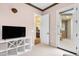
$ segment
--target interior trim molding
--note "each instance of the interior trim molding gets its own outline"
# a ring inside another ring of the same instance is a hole
[[[49,6],[42,10],[44,11],[58,4],[59,3],[55,3]]]
[[[41,11],[43,11],[43,10],[35,6],[30,3],[24,3],[35,8]]]
[[[56,48],[66,51],[75,55],[77,55],[77,53],[73,52],[70,51],[59,47]]]
[[[40,8],[36,6],[31,4],[32,3],[24,3],[35,8],[41,11],[44,11],[58,4],[59,3],[55,3],[43,9]]]

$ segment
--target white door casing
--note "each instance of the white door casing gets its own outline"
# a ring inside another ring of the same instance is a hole
[[[79,55],[79,6],[77,4],[76,12],[77,16],[76,14],[76,22],[75,20],[77,29],[76,34],[76,38],[77,36],[76,42],[77,48],[76,46],[77,50],[77,55]]]

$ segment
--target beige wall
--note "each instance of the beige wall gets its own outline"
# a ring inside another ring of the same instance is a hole
[[[74,7],[75,4],[71,3],[67,4],[69,3],[61,3],[63,4],[59,4],[43,12],[45,15],[45,13],[49,13],[50,15],[50,45],[52,46],[56,46],[56,11],[60,9],[62,9],[68,7]]]
[[[28,36],[31,40],[32,38],[32,42],[33,44],[33,40],[35,39],[35,34],[34,21],[34,13],[40,14],[42,12],[32,7],[25,4],[21,4],[21,3],[16,4],[10,3],[11,4],[7,3],[3,3],[5,4],[0,4],[0,26],[4,25],[15,26],[25,26],[27,30],[26,33],[27,31],[27,38]],[[15,8],[19,11],[15,14],[11,12],[11,8]]]

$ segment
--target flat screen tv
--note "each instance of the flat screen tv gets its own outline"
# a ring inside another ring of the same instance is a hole
[[[25,37],[26,32],[26,28],[24,27],[12,26],[2,26],[2,39],[5,39],[3,40],[14,38]]]

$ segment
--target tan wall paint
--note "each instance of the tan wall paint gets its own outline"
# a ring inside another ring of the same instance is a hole
[[[62,9],[68,7],[74,7],[76,5],[72,3],[61,3],[57,5],[43,12],[43,14],[48,13],[49,13],[50,17],[50,45],[52,46],[56,46],[56,11],[60,9]]]
[[[34,13],[41,14],[41,11],[38,10],[32,7],[22,3],[0,3],[0,26],[4,25],[15,26],[25,26],[27,30],[27,37],[29,37],[32,41],[32,45],[34,43],[35,35],[36,34],[34,24]],[[11,12],[11,8],[16,8],[18,11],[19,12],[15,14]]]

